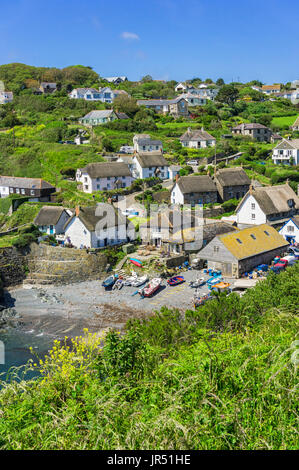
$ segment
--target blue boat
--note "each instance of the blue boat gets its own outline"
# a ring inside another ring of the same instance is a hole
[[[102,282],[102,286],[106,288],[104,289],[107,289],[111,287],[112,289],[112,287],[116,281],[118,277],[118,275],[111,275]]]

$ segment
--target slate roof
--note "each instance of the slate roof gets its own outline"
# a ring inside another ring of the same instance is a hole
[[[123,162],[100,162],[96,163],[90,163],[85,167],[80,170],[84,173],[86,173],[92,178],[101,178],[112,177],[127,176],[131,176],[129,168],[127,164]]]
[[[196,193],[213,192],[217,192],[216,186],[210,176],[206,175],[200,175],[196,176],[184,176],[180,178],[177,183],[180,189],[183,194]]]
[[[235,232],[237,230],[233,226],[224,222],[220,221],[215,223],[207,224],[202,226],[203,234],[203,240],[210,242],[215,236],[227,233]],[[196,230],[195,232],[194,227],[190,227],[192,228],[187,228],[173,234],[173,237],[170,237],[169,241],[177,242],[175,240],[181,240],[176,243],[181,243],[190,242],[194,241]],[[181,237],[179,236],[181,231]]]
[[[105,210],[103,217],[96,215],[97,206],[99,206],[103,203],[100,203],[96,206],[84,207],[80,207],[78,217],[84,225],[88,230],[90,232],[94,232],[98,223],[103,219],[107,218],[106,223],[106,228],[113,227],[117,224],[120,225],[127,224],[126,217],[122,215],[120,211],[116,209],[112,206],[114,211],[115,217],[107,217]],[[75,213],[65,224],[64,229],[66,230],[68,225],[70,224],[72,220],[77,217]],[[107,204],[103,204],[104,206]]]
[[[99,90],[98,90],[94,88],[76,88],[75,91],[76,89],[79,93],[84,94],[88,92],[96,93],[100,93]]]
[[[162,142],[159,140],[153,140],[149,138],[145,138],[143,139],[138,139],[138,145],[142,145],[140,146],[147,145],[162,145]]]
[[[166,105],[175,104],[182,100],[184,98],[178,97],[174,99],[157,99],[141,100],[137,100],[137,104],[140,106],[144,105],[144,106],[148,105],[153,106]]]
[[[240,167],[235,167],[237,168],[228,168],[220,169],[216,171],[215,178],[219,183],[222,187],[229,186],[236,186],[247,185],[249,186],[251,181],[244,170]]]
[[[115,113],[118,119],[129,119],[129,117],[126,113],[120,112],[116,112],[115,110]]]
[[[218,236],[218,238],[236,259],[241,260],[282,247],[290,245],[289,244],[282,235],[279,234],[276,229],[266,224],[259,225],[231,233]]]
[[[285,212],[289,212],[291,208],[288,204],[288,200],[294,200],[295,205],[294,208],[299,210],[299,198],[293,190],[287,183],[283,185],[272,186],[266,187],[255,187],[250,190],[244,197],[237,207],[236,212],[240,208],[243,202],[247,197],[250,194],[255,198],[261,209],[266,215],[270,215]]]
[[[267,126],[265,126],[259,123],[242,123],[232,128],[232,130],[240,130],[245,129],[243,130],[261,129],[268,129]]]
[[[203,129],[199,130],[193,130],[189,129],[180,137],[180,141],[201,141],[212,140],[216,140],[216,138],[211,135]]]
[[[62,214],[65,210],[64,207],[54,206],[43,206],[37,215],[34,220],[34,223],[39,226],[48,225],[56,225],[58,222]]]
[[[0,186],[3,186],[24,189],[47,189],[51,188],[55,189],[55,187],[50,184],[42,179],[33,178],[29,178],[9,176],[0,176]]]
[[[150,152],[141,152],[137,153],[135,157],[137,158],[137,160],[142,168],[156,167],[169,166],[169,164],[160,151],[152,151]]]
[[[96,111],[91,111],[82,118],[85,119],[98,119],[105,118],[111,116],[111,114],[115,114],[113,110],[94,110]]]
[[[279,142],[275,148],[276,149],[299,149],[299,139],[287,139],[283,138],[281,142]]]

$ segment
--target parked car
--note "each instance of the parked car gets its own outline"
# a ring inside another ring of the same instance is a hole
[[[187,161],[187,164],[192,166],[193,165],[198,165],[198,161],[194,160],[189,160],[191,161]]]

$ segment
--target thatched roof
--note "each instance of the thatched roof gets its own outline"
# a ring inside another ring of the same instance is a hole
[[[86,173],[92,178],[101,178],[112,177],[127,176],[131,176],[129,168],[127,164],[123,162],[108,162],[110,163],[102,162],[97,163],[89,163],[86,167],[81,169],[82,173]]]
[[[185,194],[195,193],[216,192],[217,190],[215,184],[209,175],[199,175],[197,176],[184,176],[179,179],[177,183],[182,193]]]
[[[254,187],[247,193],[239,204],[236,210],[238,211],[242,204],[250,193],[255,199],[261,208],[265,215],[277,214],[278,213],[289,212],[291,208],[289,204],[289,201],[293,200],[295,209],[299,210],[299,198],[293,190],[287,183],[283,185],[272,186],[266,187]]]
[[[64,208],[63,207],[55,206],[43,206],[37,215],[34,220],[34,224],[40,226],[56,225],[64,211],[65,212],[66,212]]]
[[[250,180],[245,171],[240,167],[235,167],[237,168],[228,168],[220,169],[216,171],[215,177],[221,186],[236,186],[247,185],[249,186],[251,181]]]

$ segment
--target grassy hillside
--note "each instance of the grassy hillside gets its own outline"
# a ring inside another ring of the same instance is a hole
[[[183,318],[178,312],[164,309],[146,321],[129,322],[125,336],[111,331],[104,340],[87,334],[84,341],[74,339],[71,347],[56,343],[46,360],[37,360],[30,366],[40,372],[40,378],[34,381],[8,384],[0,391],[1,418],[0,423],[0,449],[15,449],[215,449],[296,449],[298,444],[297,373],[294,341],[298,338],[298,320],[297,313],[299,265],[277,275],[273,275],[240,298],[235,294],[228,297],[219,296],[196,311],[188,310]]]

